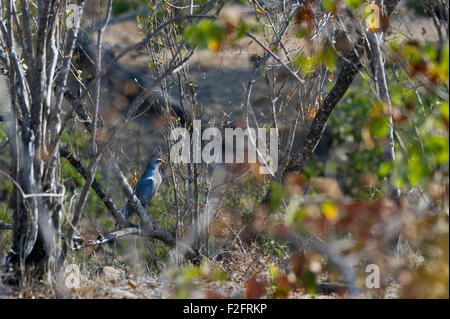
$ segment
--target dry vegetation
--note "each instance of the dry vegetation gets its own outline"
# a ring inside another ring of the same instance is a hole
[[[405,1],[387,1],[383,17],[391,22],[377,30],[366,29],[363,1],[323,1],[323,8],[314,1],[297,1],[303,5],[271,8],[270,1],[194,1],[198,5],[191,9],[188,1],[140,1],[112,1],[112,19],[102,35],[104,60],[112,59],[132,44],[140,41],[159,25],[181,15],[215,16],[211,19],[193,18],[170,23],[148,42],[125,55],[97,84],[96,64],[86,59],[84,50],[75,49],[66,86],[81,106],[74,112],[73,100],[66,96],[60,110],[61,119],[71,112],[58,145],[71,151],[93,175],[117,207],[112,209],[88,184],[74,164],[54,153],[55,167],[49,159],[37,158],[57,183],[46,192],[64,187],[64,196],[52,205],[59,204],[60,233],[67,234],[70,229],[82,245],[71,252],[71,240],[59,241],[59,232],[51,233],[63,246],[58,248],[60,265],[47,255],[40,276],[32,273],[39,263],[32,263],[14,273],[21,280],[18,285],[0,284],[0,298],[449,298],[448,64],[448,18],[429,8],[448,8],[448,0],[425,1],[428,11],[413,8]],[[192,129],[192,119],[201,119],[205,127],[277,127],[280,133],[279,171],[272,176],[259,175],[256,164],[175,164],[170,162],[168,134],[177,125]],[[148,230],[140,211],[130,221],[141,227],[142,233],[123,237],[105,244],[89,246],[88,242],[128,227],[114,214],[133,196],[127,192],[121,178],[134,187],[151,156],[159,156],[169,163],[162,170],[164,182],[146,212],[154,225],[171,232],[178,246]],[[29,209],[16,204],[20,195],[15,184],[14,141],[7,119],[0,121],[0,170],[13,178],[0,177],[0,254],[8,257],[16,239],[11,228],[19,211]],[[6,44],[7,24],[1,38],[0,83],[0,116],[17,110],[16,126],[27,125],[20,120],[23,111],[12,106],[21,96],[11,99],[11,60]],[[87,30],[108,15],[108,1],[87,1],[80,30]],[[158,93],[148,97],[131,115],[127,113],[138,95],[176,63],[176,71],[158,80]],[[373,264],[380,268],[380,288],[370,289],[366,286],[367,266]],[[69,289],[63,285],[72,274],[63,271],[71,264],[79,266],[80,287]],[[138,16],[118,22],[114,19],[135,8],[151,8]],[[96,163],[92,145],[104,150]],[[382,74],[388,85],[387,99],[382,93]],[[8,277],[10,264],[2,264],[3,279]],[[29,59],[17,43],[19,57]],[[376,44],[381,51],[379,60],[374,55]],[[54,207],[43,200],[40,209]],[[386,35],[380,39],[372,38],[374,33]],[[90,32],[94,44],[98,32]],[[62,23],[57,30],[69,32]],[[173,106],[183,110],[180,118]],[[117,124],[127,121],[116,133]],[[344,8],[356,3],[354,11]],[[94,57],[99,48],[92,44]],[[33,82],[25,79],[27,88]]]

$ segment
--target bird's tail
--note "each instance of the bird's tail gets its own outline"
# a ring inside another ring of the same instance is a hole
[[[123,213],[125,217],[127,220],[133,215],[134,211],[132,207],[131,206],[130,202],[128,201],[124,207],[123,209]]]

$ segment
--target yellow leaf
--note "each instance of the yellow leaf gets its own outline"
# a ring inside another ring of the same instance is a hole
[[[220,42],[216,39],[211,39],[209,40],[208,40],[207,44],[209,49],[213,51],[218,51],[220,47]]]
[[[255,8],[257,12],[261,14],[265,12],[265,6],[255,5]]]
[[[375,145],[371,136],[370,131],[370,124],[371,123],[367,122],[362,129],[361,134],[362,139],[364,144],[367,149],[373,149]]]
[[[325,201],[321,206],[322,211],[324,215],[328,220],[333,220],[331,221],[337,220],[338,216],[338,207],[334,202],[330,201]]]

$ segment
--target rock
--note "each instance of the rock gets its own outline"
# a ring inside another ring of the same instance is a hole
[[[123,289],[117,288],[111,288],[110,290],[110,294],[113,295],[114,298],[123,298],[132,299],[137,298],[137,296],[131,292]]]
[[[114,280],[116,281],[120,279],[125,276],[125,273],[122,271],[117,269],[110,266],[104,266],[102,270],[101,274],[105,279],[109,281]]]

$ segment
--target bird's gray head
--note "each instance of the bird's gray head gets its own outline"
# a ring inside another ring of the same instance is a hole
[[[165,163],[166,162],[162,159],[157,157],[153,157],[149,162],[147,166],[147,171],[148,169],[152,169],[152,170],[159,167],[160,165]]]

